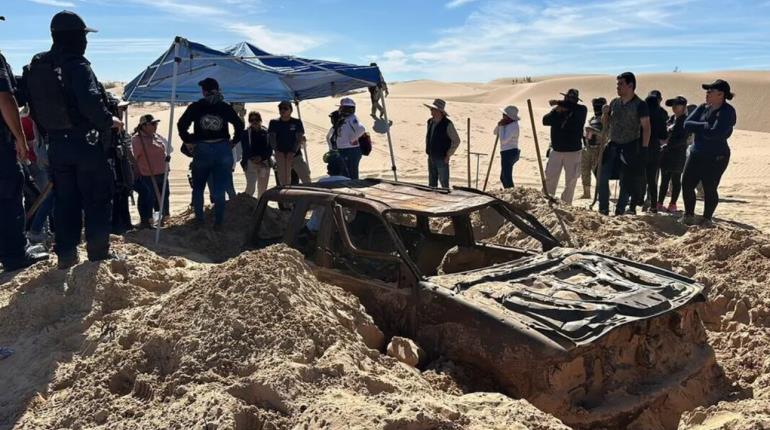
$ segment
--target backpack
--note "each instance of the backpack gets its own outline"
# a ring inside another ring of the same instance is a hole
[[[371,138],[368,132],[365,132],[358,140],[359,145],[362,155],[367,156],[371,154],[372,148],[372,143]]]
[[[37,55],[23,70],[23,79],[26,89],[27,100],[30,107],[30,113],[38,127],[45,131],[62,130],[71,129],[74,125],[68,107],[67,100],[62,82],[61,68],[54,65],[49,56],[43,55]]]

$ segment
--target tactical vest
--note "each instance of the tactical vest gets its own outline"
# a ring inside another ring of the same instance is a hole
[[[39,128],[46,132],[72,129],[74,125],[62,79],[62,73],[60,65],[54,63],[53,57],[49,52],[35,56],[29,65],[24,67],[23,76],[31,115]]]
[[[448,135],[447,128],[452,122],[445,116],[440,122],[433,127],[433,132],[431,136],[431,127],[434,121],[433,119],[428,120],[427,124],[426,141],[426,147],[425,151],[429,156],[437,158],[445,158],[451,146],[451,140]]]

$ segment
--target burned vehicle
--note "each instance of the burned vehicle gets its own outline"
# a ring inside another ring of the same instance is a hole
[[[532,216],[499,199],[476,190],[459,188],[448,190],[404,183],[367,179],[275,188],[264,193],[257,208],[253,246],[262,247],[281,241],[303,253],[319,279],[337,285],[356,295],[386,334],[410,336],[434,357],[440,356],[485,371],[508,396],[525,399],[574,428],[624,428],[644,413],[661,413],[665,428],[675,428],[682,409],[697,406],[711,390],[719,371],[697,312],[697,303],[703,300],[702,287],[692,280],[666,270],[615,257],[561,247],[559,241]],[[489,240],[503,224],[521,230],[539,244],[538,250],[495,245]]]

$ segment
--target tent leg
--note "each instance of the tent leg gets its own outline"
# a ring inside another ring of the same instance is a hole
[[[179,42],[178,39],[175,43],[175,53],[173,69],[171,98],[170,107],[168,136],[166,146],[166,154],[170,154],[173,134],[174,119],[176,99],[176,90],[177,84],[178,66],[180,61],[179,56]],[[165,167],[163,186],[161,192],[161,201],[159,202],[160,214],[160,219],[162,220],[164,209],[164,204],[166,195],[166,191],[168,187],[168,179],[170,167],[170,158],[167,157]],[[160,232],[160,224],[155,233],[155,244],[159,244]]]
[[[307,163],[309,169],[310,164],[310,161],[308,157],[307,148],[307,143],[305,142],[302,146],[303,151],[305,159],[306,164]],[[298,118],[301,122],[302,120],[301,113],[300,109],[299,100],[295,100],[294,102],[297,110]]]
[[[383,93],[382,98],[383,115],[386,123],[386,131],[388,142],[391,161],[391,167],[395,181],[398,181],[397,173],[397,169],[396,165],[390,130],[390,122],[388,117],[385,99],[385,97]]]

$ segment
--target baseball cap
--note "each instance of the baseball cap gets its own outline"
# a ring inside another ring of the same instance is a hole
[[[198,85],[205,91],[218,90],[220,89],[218,81],[212,78],[208,77],[198,82]]]
[[[679,96],[666,100],[665,105],[671,107],[671,106],[680,105],[687,106],[688,102],[686,98],[682,96]]]
[[[662,100],[662,95],[660,91],[658,90],[652,90],[651,92],[650,90],[648,97],[654,97],[658,99],[659,101]]]
[[[65,10],[56,14],[52,19],[50,26],[51,32],[70,31],[99,32],[98,30],[88,27],[80,16],[73,12]]]
[[[729,83],[721,79],[718,79],[710,84],[703,84],[702,87],[705,90],[714,89],[723,92],[725,95],[725,99],[730,100],[732,99],[734,95],[731,91],[731,87],[730,87]]]
[[[355,107],[355,103],[353,99],[347,97],[340,99],[340,105],[338,106],[345,107]]]
[[[151,114],[146,114],[141,116],[139,122],[139,126],[142,126],[151,123],[157,123],[161,121],[159,119],[155,119],[153,115]]]

